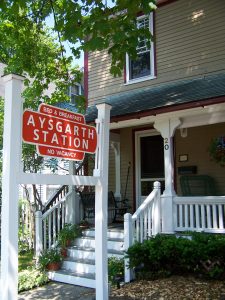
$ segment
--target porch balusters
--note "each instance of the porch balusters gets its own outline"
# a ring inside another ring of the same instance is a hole
[[[204,197],[174,197],[175,213],[175,224],[174,222],[175,231],[201,231],[215,233],[225,233],[225,196],[208,196]]]
[[[161,231],[161,218],[160,195],[160,182],[154,182],[154,189],[141,205],[138,209],[133,216],[129,213],[125,214],[124,219],[124,248],[125,252],[130,246],[132,246],[135,241],[139,242],[143,242],[143,240],[147,239],[153,235],[155,235]],[[128,269],[129,261],[128,259],[125,259],[125,282],[129,282],[133,278],[133,274],[132,270]]]
[[[66,215],[66,202],[72,195],[72,191],[71,191],[66,195],[59,201],[47,211],[42,215],[42,211],[37,211],[35,215],[36,227],[36,256],[39,256],[41,251],[44,249],[50,248],[55,245],[57,236],[61,229],[65,226],[66,220],[65,221]]]

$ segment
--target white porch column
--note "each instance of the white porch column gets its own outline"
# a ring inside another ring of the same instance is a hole
[[[95,273],[96,281],[96,300],[107,300],[109,296],[108,293],[108,268],[107,245],[107,217],[108,195],[108,170],[109,148],[109,130],[110,112],[111,106],[107,104],[98,104],[97,106],[98,112],[97,127],[99,135],[98,136],[98,149],[96,153],[96,160],[99,161],[95,163],[97,168],[93,171],[95,175],[100,175],[100,182],[97,186],[96,184],[95,193],[95,255],[96,275]]]
[[[116,198],[121,198],[121,190],[120,185],[121,187],[120,166],[120,143],[118,142],[111,142],[111,147],[113,148],[115,156],[115,192],[114,194]]]
[[[133,241],[133,231],[132,220],[132,216],[130,213],[126,213],[124,216],[124,249],[126,252],[131,245],[132,247]],[[126,283],[130,282],[133,278],[134,280],[134,273],[132,269],[128,268],[129,264],[129,259],[126,258],[125,260],[124,269],[124,278]]]
[[[23,77],[15,75],[9,75],[4,77],[5,87],[5,98],[4,119],[3,152],[2,201],[1,251],[1,287],[0,292],[1,296],[1,300],[13,300],[17,299],[18,279],[18,207],[19,187],[17,181],[17,177],[20,171],[21,159],[21,146],[22,104],[21,92],[22,90]]]
[[[175,130],[180,124],[180,120],[176,118],[177,119],[167,119],[154,122],[154,126],[160,133],[164,140],[164,156],[165,178],[165,191],[161,197],[162,201],[161,203],[162,213],[162,233],[173,233],[173,196],[175,196],[174,185],[174,171],[173,148],[173,138]]]
[[[76,220],[76,215],[78,219],[79,217],[79,206],[77,210],[77,205],[76,201],[77,202],[75,190],[75,186],[71,186],[70,184],[69,188],[69,192],[71,192],[71,194],[66,201],[65,206],[66,204],[66,223],[74,224],[79,222],[79,220]],[[70,175],[74,175],[74,163],[73,161],[69,161],[69,173]],[[78,206],[79,204],[78,202]],[[78,213],[78,217],[77,215]]]

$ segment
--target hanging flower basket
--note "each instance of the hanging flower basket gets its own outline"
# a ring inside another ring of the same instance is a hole
[[[210,144],[209,147],[209,154],[211,159],[220,165],[220,166],[225,167],[225,136],[223,136],[221,137],[212,139]]]

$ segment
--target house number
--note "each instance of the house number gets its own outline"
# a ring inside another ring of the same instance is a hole
[[[166,150],[170,149],[169,148],[169,145],[168,138],[165,138],[164,141],[164,145],[165,143],[164,148]]]

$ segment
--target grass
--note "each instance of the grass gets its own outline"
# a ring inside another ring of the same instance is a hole
[[[18,268],[19,272],[23,270],[26,270],[27,268],[35,265],[35,262],[33,258],[34,257],[34,253],[31,249],[31,251],[25,252],[21,254],[19,254],[19,264]]]

